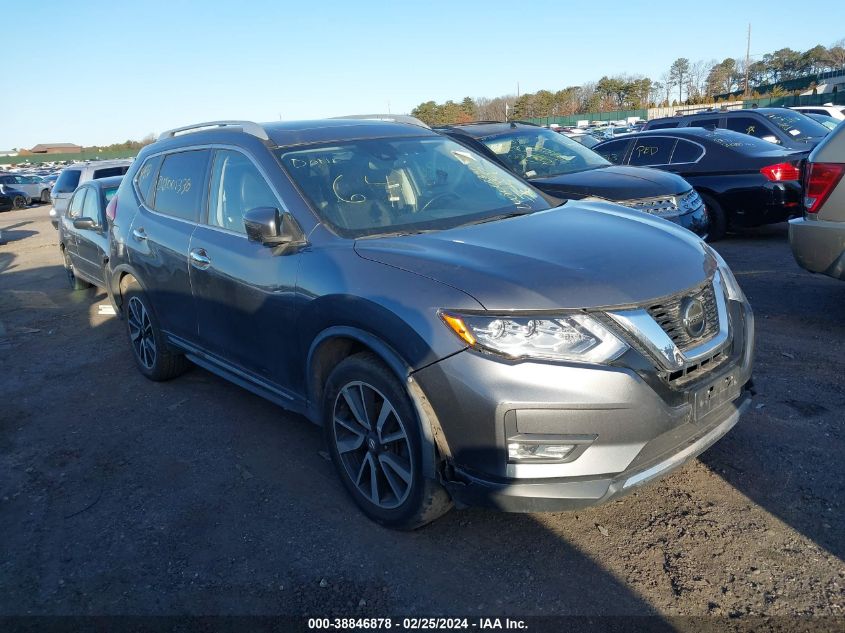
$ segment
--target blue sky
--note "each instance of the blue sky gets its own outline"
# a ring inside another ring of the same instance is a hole
[[[18,36],[18,45],[6,48],[6,87],[15,89],[5,100],[0,149],[54,142],[71,142],[87,145],[117,142],[193,122],[225,118],[243,118],[260,121],[322,117],[352,113],[407,112],[422,101],[498,95],[544,89],[554,90],[619,73],[644,74],[656,79],[681,55],[692,60],[744,56],[746,28],[752,22],[752,56],[787,47],[801,50],[845,37],[845,3],[802,1],[785,10],[778,2],[707,1],[702,3],[655,0],[649,2],[453,1],[430,0],[425,2],[243,0],[239,2],[158,0],[136,2],[48,0],[12,3],[3,10],[4,23],[48,25]],[[24,60],[9,56],[16,49],[30,53]]]

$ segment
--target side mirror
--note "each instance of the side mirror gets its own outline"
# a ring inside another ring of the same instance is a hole
[[[95,230],[100,228],[98,223],[94,219],[87,217],[80,218],[73,219],[73,224],[74,228],[78,229],[89,230]]]
[[[291,215],[286,212],[282,213],[274,207],[256,207],[244,213],[244,222],[247,238],[251,241],[258,242],[269,247],[282,247],[282,253],[305,243],[304,235]]]
[[[763,140],[772,143],[776,144],[780,144],[780,141],[773,135],[767,135],[760,137],[762,141]]]

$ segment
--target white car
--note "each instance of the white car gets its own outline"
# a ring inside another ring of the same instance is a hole
[[[816,114],[829,116],[838,120],[845,120],[845,107],[833,105],[825,105],[821,106],[798,106],[789,108],[805,114]]]
[[[33,200],[39,200],[44,203],[50,202],[50,184],[44,181],[39,176],[34,176],[6,173],[0,175],[0,184],[8,185],[25,193],[27,197]]]

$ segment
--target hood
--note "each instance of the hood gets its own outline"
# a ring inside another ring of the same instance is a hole
[[[591,196],[612,200],[626,200],[655,197],[664,195],[685,193],[691,189],[691,185],[678,175],[650,168],[611,165],[547,178],[532,179],[531,183],[546,193],[562,197],[581,198]]]
[[[569,202],[552,210],[434,233],[358,240],[354,248],[361,257],[427,277],[466,292],[489,310],[541,310],[619,306],[638,304],[701,284],[712,272],[716,262],[705,252],[703,243],[691,233],[666,221],[604,202]]]

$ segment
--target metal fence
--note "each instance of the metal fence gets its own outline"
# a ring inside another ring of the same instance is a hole
[[[743,108],[762,107],[783,107],[806,106],[817,106],[829,103],[836,105],[845,105],[845,89],[837,92],[809,95],[774,97],[763,97],[756,99],[749,99],[744,101]]]
[[[648,110],[642,109],[637,109],[635,110],[619,110],[603,112],[592,112],[576,114],[564,116],[556,116],[525,118],[522,120],[540,125],[546,125],[555,124],[565,126],[575,125],[579,121],[608,121],[625,120],[631,117],[637,117],[641,119],[647,119]]]

